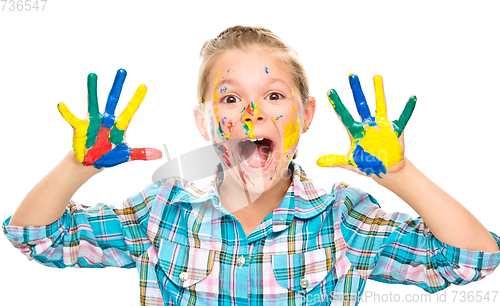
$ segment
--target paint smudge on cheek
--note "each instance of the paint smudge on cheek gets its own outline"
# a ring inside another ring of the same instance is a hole
[[[269,72],[267,67],[265,67],[265,71],[267,75]]]
[[[217,144],[214,144],[214,146],[219,157],[226,165],[226,166],[230,168],[231,166],[231,164],[229,160],[229,155],[227,150],[225,146]]]
[[[274,123],[277,124],[277,121],[283,116],[281,115],[277,117],[272,117]]]
[[[283,137],[284,141],[283,146],[284,148],[283,155],[287,154],[287,151],[297,143],[299,139],[300,131],[300,115],[295,118],[292,116],[290,116],[290,120],[292,121],[287,124],[283,123]]]

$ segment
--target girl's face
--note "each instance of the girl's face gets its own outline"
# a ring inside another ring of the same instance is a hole
[[[195,112],[199,130],[211,140],[225,168],[233,170],[224,172],[250,192],[259,193],[267,191],[282,179],[289,179],[287,168],[296,150],[301,132],[305,132],[313,117],[315,108],[314,98],[310,97],[308,105],[304,108],[299,91],[291,75],[282,63],[274,57],[273,51],[255,47],[247,53],[237,50],[226,51],[215,61],[209,76],[209,88],[203,98],[205,107],[203,115],[200,111]]]

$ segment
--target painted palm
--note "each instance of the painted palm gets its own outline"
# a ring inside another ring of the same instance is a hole
[[[382,77],[378,75],[374,77],[374,82],[376,101],[376,110],[375,117],[372,117],[364,95],[357,75],[352,74],[348,77],[358,112],[361,118],[361,122],[355,121],[340,99],[336,91],[331,89],[328,95],[331,104],[347,130],[351,141],[351,146],[347,155],[339,155],[331,154],[322,156],[317,160],[317,164],[322,167],[345,166],[352,166],[358,169],[367,175],[375,174],[379,177],[383,174],[387,174],[387,169],[399,163],[403,157],[403,144],[400,138],[406,125],[410,118],[416,103],[416,96],[410,97],[400,117],[392,122],[387,119],[387,112],[383,87]]]
[[[114,114],[127,73],[124,69],[119,69],[109,94],[104,114],[100,114],[97,97],[97,75],[93,73],[89,74],[87,79],[88,97],[88,119],[80,119],[73,115],[64,103],[58,104],[58,110],[66,121],[72,126],[74,131],[73,140],[73,150],[75,154],[75,158],[85,166],[93,166],[98,169],[102,168],[111,167],[132,160],[149,160],[161,158],[161,151],[151,148],[133,148],[129,147],[124,138],[125,132],[133,116],[145,97],[147,90],[146,85],[140,85],[136,91],[132,99],[120,115],[116,119]]]

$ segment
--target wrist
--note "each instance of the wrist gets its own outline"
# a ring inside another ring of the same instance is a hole
[[[400,185],[405,184],[411,183],[412,179],[410,179],[420,171],[404,156],[401,161],[396,165],[392,167],[386,174],[382,175],[382,179],[373,175],[372,177],[378,184],[388,189],[392,190]]]
[[[80,161],[76,160],[75,156],[73,151],[70,151],[63,159],[63,161],[69,170],[74,175],[78,177],[84,178],[86,180],[90,179],[93,176],[97,174],[102,171],[104,170],[102,169],[96,169],[95,167],[91,166],[84,166]]]

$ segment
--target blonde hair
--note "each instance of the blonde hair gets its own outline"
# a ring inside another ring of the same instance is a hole
[[[219,34],[216,38],[206,41],[203,46],[200,53],[200,57],[202,61],[199,72],[197,93],[199,103],[205,102],[205,95],[207,91],[210,71],[214,63],[223,52],[229,50],[239,50],[247,52],[254,46],[262,47],[277,51],[275,54],[278,60],[282,61],[289,70],[295,82],[301,96],[303,105],[307,105],[309,94],[309,82],[306,74],[297,52],[289,45],[269,30],[263,27],[235,26],[227,29]]]

